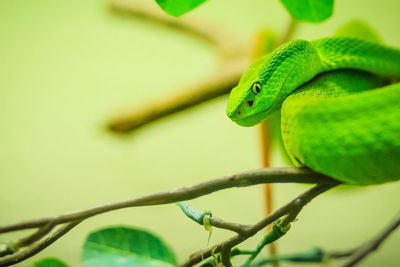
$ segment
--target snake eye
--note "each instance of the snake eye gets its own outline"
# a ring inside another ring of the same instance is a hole
[[[254,95],[258,95],[256,94],[260,93],[261,89],[261,84],[258,82],[254,82],[251,87],[251,89]]]

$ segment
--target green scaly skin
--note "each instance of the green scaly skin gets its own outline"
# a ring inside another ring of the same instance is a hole
[[[389,80],[400,78],[400,50],[379,43],[371,38],[359,38],[345,37],[322,38],[314,41],[296,40],[283,45],[271,53],[255,61],[243,75],[238,85],[231,92],[227,109],[227,115],[240,126],[252,126],[260,122],[275,111],[282,107],[281,129],[285,146],[290,156],[297,165],[303,165],[349,184],[367,185],[381,183],[400,179],[400,84],[387,85]],[[251,89],[254,83],[259,83],[260,87],[259,93]]]

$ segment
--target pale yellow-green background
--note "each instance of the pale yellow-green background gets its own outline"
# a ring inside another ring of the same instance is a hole
[[[243,170],[260,167],[258,133],[257,128],[242,128],[235,125],[225,116],[225,97],[143,129],[131,137],[122,139],[105,133],[104,125],[109,117],[123,109],[151,102],[163,96],[176,93],[187,84],[206,79],[217,68],[216,52],[204,44],[178,33],[126,17],[119,17],[108,12],[106,2],[99,0],[36,0],[0,0],[0,224],[4,225],[32,218],[57,214],[91,207],[103,203],[127,199],[145,194],[190,184]],[[284,252],[303,251],[319,245],[329,249],[350,248],[371,237],[387,223],[399,208],[399,182],[356,190],[336,190],[323,195],[305,208],[289,234],[279,242],[279,251]],[[88,232],[107,225],[124,224],[150,229],[158,234],[172,246],[181,262],[192,252],[206,247],[207,233],[199,226],[185,218],[174,205],[126,209],[98,216],[86,221],[43,252],[18,266],[27,266],[34,260],[48,256],[57,256],[73,266],[80,266],[81,245]],[[211,0],[190,14],[221,24],[246,42],[258,29],[268,26],[277,31],[283,31],[288,21],[288,14],[277,0]],[[315,38],[332,34],[338,26],[352,18],[360,18],[372,24],[390,45],[400,45],[400,0],[375,1],[353,0],[340,0],[336,2],[334,17],[325,23],[320,25],[302,25],[296,37]],[[190,202],[198,208],[212,210],[216,216],[232,221],[253,223],[262,218],[261,187],[227,190]],[[400,266],[400,230],[360,266]],[[307,188],[301,185],[278,185],[276,189],[277,204],[282,204]],[[229,237],[231,233],[216,229],[211,240],[212,244]],[[260,239],[260,234],[243,245],[249,248],[254,247]],[[18,235],[9,234],[0,236],[3,241]]]

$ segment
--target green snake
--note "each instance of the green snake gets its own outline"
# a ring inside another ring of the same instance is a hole
[[[367,27],[360,27],[356,32],[349,27],[335,36],[312,41],[296,40],[284,44],[268,54],[254,61],[243,75],[238,84],[230,93],[227,109],[227,114],[233,121],[242,126],[254,126],[281,108],[281,131],[286,150],[295,165],[307,167],[348,184],[368,185],[400,180],[400,83],[392,83],[400,78],[400,49],[382,44],[376,34]]]

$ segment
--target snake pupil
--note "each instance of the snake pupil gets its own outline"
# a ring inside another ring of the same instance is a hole
[[[261,89],[261,86],[259,82],[255,82],[253,83],[251,88],[253,93],[256,95],[259,93],[260,93]]]

